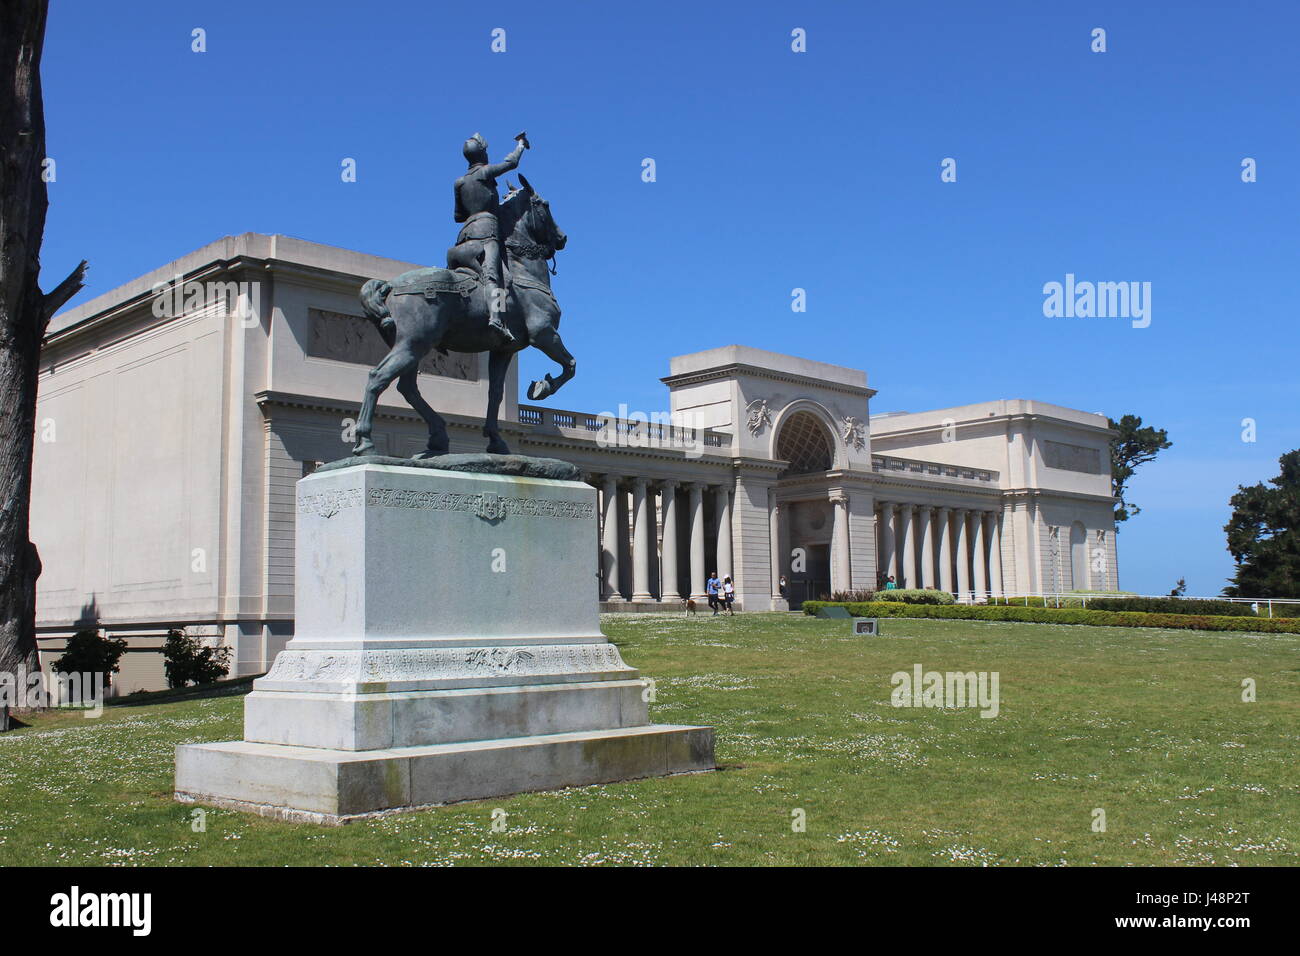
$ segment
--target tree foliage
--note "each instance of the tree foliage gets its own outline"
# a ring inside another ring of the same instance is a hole
[[[182,629],[168,630],[167,639],[163,649],[165,675],[169,687],[174,688],[187,686],[191,683],[198,685],[213,683],[225,677],[229,669],[230,647],[215,648],[201,644],[197,639],[186,635]]]
[[[119,661],[127,646],[127,640],[109,638],[101,635],[97,629],[88,628],[77,631],[68,641],[64,653],[53,665],[53,669],[61,673],[92,674],[103,674],[105,688],[111,686],[111,675],[119,671]]]
[[[1143,425],[1142,418],[1134,415],[1124,415],[1118,422],[1108,418],[1109,427],[1119,433],[1110,441],[1112,494],[1117,500],[1113,517],[1117,525],[1140,513],[1141,509],[1125,498],[1130,480],[1139,466],[1153,460],[1160,451],[1167,449],[1172,445],[1165,430]]]
[[[1235,597],[1300,598],[1300,449],[1285,453],[1279,460],[1280,474],[1268,482],[1240,488],[1230,501],[1233,513],[1225,527],[1228,548],[1238,566],[1223,594]]]

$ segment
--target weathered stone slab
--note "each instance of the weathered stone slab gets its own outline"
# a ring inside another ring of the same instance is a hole
[[[367,816],[532,791],[598,784],[714,769],[712,728],[652,725],[642,727],[560,734],[358,753],[245,742],[188,745],[177,748],[176,799],[238,808],[281,819],[337,824]]]
[[[589,730],[646,726],[649,721],[642,680],[535,685],[362,695],[253,692],[245,701],[245,741],[356,751]]]

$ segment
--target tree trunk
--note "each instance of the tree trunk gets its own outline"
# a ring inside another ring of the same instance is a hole
[[[35,587],[41,563],[29,536],[31,478],[39,352],[49,317],[81,288],[85,267],[84,262],[48,297],[39,288],[39,256],[48,202],[43,173],[45,131],[39,69],[49,0],[5,0],[0,6],[0,671],[16,675],[25,687],[25,673],[38,666],[35,636]]]

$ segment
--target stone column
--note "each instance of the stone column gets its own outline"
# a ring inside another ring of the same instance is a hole
[[[902,561],[901,574],[897,580],[900,588],[916,588],[916,555],[915,524],[913,520],[914,505],[904,503],[899,506],[899,513],[900,535],[902,539]]]
[[[894,518],[895,506],[892,502],[880,501],[881,519],[881,559],[879,563],[884,576],[894,576],[897,581],[897,561]]]
[[[940,540],[939,557],[939,588],[950,593],[954,592],[952,544],[951,511],[948,507],[938,507],[938,516]]]
[[[618,513],[617,523],[619,536],[619,567],[618,590],[624,599],[630,600],[633,590],[632,511],[630,504],[630,493],[627,483],[620,482],[616,493]]]
[[[717,555],[717,570],[720,582],[731,575],[734,579],[732,565],[732,533],[730,489],[727,485],[720,485],[716,491],[716,508],[718,516]]]
[[[1003,592],[999,513],[994,511],[987,514],[990,563],[990,589],[993,597],[1003,597]]]
[[[661,600],[665,602],[676,602],[682,600],[679,593],[678,526],[676,499],[677,481],[666,481],[661,484],[662,518],[663,522],[662,541],[662,593]]]
[[[647,492],[648,480],[643,477],[636,477],[633,484],[633,498],[634,520],[632,545],[633,549],[633,601],[648,601],[654,599],[650,591],[649,570],[649,554],[652,538],[649,528]]]
[[[620,540],[619,533],[617,500],[618,496],[617,476],[606,475],[602,484],[602,600],[614,602],[624,600],[619,592],[619,577],[618,560]]]
[[[690,484],[690,578],[689,591],[691,599],[704,600],[707,596],[704,590],[709,569],[705,567],[705,528],[703,498],[704,484],[699,482]]]
[[[768,513],[771,579],[771,596],[774,608],[783,598],[780,591],[780,578],[783,572],[782,512],[780,504],[777,502],[775,489],[769,489],[769,509]]]
[[[957,594],[959,600],[969,600],[971,587],[970,568],[968,517],[969,513],[966,509],[954,509],[957,522],[957,530],[955,544],[955,553],[957,577]]]
[[[932,506],[921,506],[918,510],[917,522],[918,526],[917,530],[921,545],[921,575],[920,586],[925,589],[935,586],[933,534],[931,524]]]
[[[831,497],[833,512],[833,552],[831,590],[833,592],[851,589],[850,541],[848,513],[849,499],[843,493]]]
[[[976,598],[982,597],[987,598],[988,590],[986,557],[985,553],[986,541],[984,526],[985,512],[977,511],[971,514],[973,529],[973,566],[974,570],[973,587]]]

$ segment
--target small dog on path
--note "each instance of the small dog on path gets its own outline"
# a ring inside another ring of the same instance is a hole
[[[684,600],[684,605],[685,609],[684,616],[696,615],[697,611],[696,602],[689,598]]]

